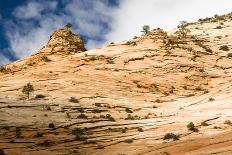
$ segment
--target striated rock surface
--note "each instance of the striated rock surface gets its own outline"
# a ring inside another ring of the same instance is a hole
[[[188,154],[192,155],[201,154],[219,154],[232,155],[232,149],[232,115],[231,111],[232,107],[232,59],[231,55],[232,45],[232,21],[231,14],[202,20],[196,23],[190,23],[187,27],[190,31],[186,38],[176,37],[173,32],[165,32],[159,29],[153,30],[147,34],[125,42],[108,45],[108,46],[79,53],[69,54],[72,39],[68,40],[66,36],[73,36],[69,30],[62,29],[55,32],[46,46],[37,53],[23,60],[17,61],[5,66],[0,74],[0,147],[6,154],[15,155],[39,155],[43,154],[48,155],[64,154],[85,155],[163,155],[167,154],[176,155]],[[34,86],[34,91],[28,100],[22,92],[22,87],[29,82]],[[186,128],[190,121],[194,124],[194,128]],[[75,49],[79,49],[79,45],[76,44]]]

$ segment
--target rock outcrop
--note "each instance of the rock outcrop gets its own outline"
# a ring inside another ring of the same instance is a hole
[[[53,53],[63,53],[67,54],[74,53],[79,53],[87,50],[85,49],[84,44],[84,43],[80,36],[81,35],[79,35],[72,33],[70,29],[65,27],[57,30],[50,36],[50,39],[47,44],[45,48],[49,48],[53,49],[50,51]]]

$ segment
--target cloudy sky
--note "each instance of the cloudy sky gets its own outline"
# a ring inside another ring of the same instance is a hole
[[[175,28],[178,25],[179,21],[186,20],[190,22],[196,21],[200,18],[208,17],[217,14],[223,14],[232,12],[232,0],[0,0],[0,65],[5,64],[18,59],[21,59],[34,53],[44,45],[46,44],[51,33],[56,29],[64,26],[69,22],[73,24],[72,31],[79,34],[84,38],[87,49],[101,47],[110,42],[116,42],[132,38],[136,35],[140,35],[141,27],[146,24],[153,28],[159,27],[168,30]]]

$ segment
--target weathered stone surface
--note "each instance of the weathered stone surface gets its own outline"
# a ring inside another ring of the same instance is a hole
[[[48,42],[46,46],[48,48],[52,48],[52,53],[78,53],[82,52],[86,50],[84,46],[84,43],[80,36],[80,35],[73,34],[70,29],[66,28],[62,28],[57,30],[51,35],[49,42],[48,40]]]

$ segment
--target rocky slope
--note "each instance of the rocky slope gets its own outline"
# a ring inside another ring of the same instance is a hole
[[[186,37],[173,35],[175,31],[180,32],[181,28],[172,32],[167,33],[160,29],[153,30],[147,34],[121,43],[111,44],[103,48],[86,51],[80,37],[66,28],[59,29],[53,33],[47,45],[34,55],[23,60],[16,61],[1,68],[0,81],[0,148],[7,154],[15,155],[20,154],[31,155],[46,154],[121,155],[190,154],[232,154],[231,126],[232,114],[231,110],[232,90],[231,86],[232,76],[231,44],[232,38],[232,14],[223,16],[217,16],[194,23],[190,23],[185,28],[191,31]],[[28,101],[21,88],[29,82],[33,84],[35,90]]]

